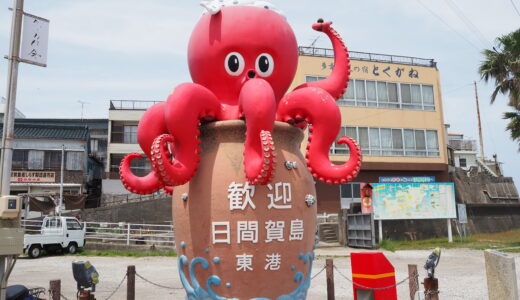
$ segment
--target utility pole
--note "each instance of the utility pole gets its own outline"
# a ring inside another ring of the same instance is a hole
[[[483,163],[485,163],[484,149],[483,142],[483,137],[482,130],[480,113],[478,97],[476,81],[474,81],[474,85],[476,101],[477,112],[478,124],[479,135],[480,143],[480,155]]]
[[[63,188],[64,172],[65,152],[65,147],[66,146],[62,145],[61,158],[61,165],[60,188],[60,196],[58,208],[58,212],[60,217],[61,217],[63,201]]]
[[[1,195],[10,195],[10,177],[12,165],[12,157],[13,151],[12,147],[14,136],[14,127],[16,95],[18,73],[19,57],[20,50],[24,0],[13,0],[13,9],[8,61],[8,68],[6,94],[6,110],[4,115],[0,161],[1,169],[0,175]],[[4,255],[0,257],[0,300],[6,300],[6,289],[8,277],[16,256],[7,260],[8,256]],[[10,223],[6,220],[0,220],[0,227],[14,227],[13,225],[19,225],[19,219],[14,219],[17,224]]]

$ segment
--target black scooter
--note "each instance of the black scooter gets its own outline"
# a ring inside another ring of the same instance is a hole
[[[43,298],[39,298],[45,296],[45,292],[46,292],[45,288],[35,288],[29,289],[22,285],[11,285],[13,286],[8,286],[6,289],[6,300],[46,300]]]

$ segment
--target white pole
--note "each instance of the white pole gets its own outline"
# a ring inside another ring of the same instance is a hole
[[[378,220],[379,236],[379,242],[381,243],[383,240],[382,222],[382,220]]]
[[[63,189],[64,171],[65,151],[65,147],[66,146],[62,145],[61,158],[61,166],[60,191],[59,208],[58,206],[59,215],[61,218],[61,213],[63,202]]]
[[[448,236],[448,242],[451,243],[453,242],[452,235],[451,219],[447,219]]]
[[[128,223],[127,226],[127,246],[129,246],[130,242],[130,223]]]
[[[12,142],[14,138],[14,124],[16,101],[16,95],[20,46],[21,31],[22,27],[23,8],[24,0],[13,0],[13,9],[8,60],[8,67],[6,93],[6,109],[4,114],[2,138],[1,146],[2,150],[0,156],[0,173],[1,195],[10,195],[10,177],[12,166]],[[10,268],[10,263],[6,263],[6,256],[0,256],[0,300],[6,300],[6,289],[9,274],[5,274],[6,268]],[[0,227],[5,226],[0,222]]]

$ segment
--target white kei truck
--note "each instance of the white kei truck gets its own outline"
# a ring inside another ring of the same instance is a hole
[[[85,236],[86,230],[82,224],[74,217],[44,217],[41,227],[40,234],[24,234],[24,251],[29,257],[34,258],[41,256],[43,250],[50,252],[54,252],[59,250],[66,251],[72,254],[76,253],[79,247],[84,247],[85,243]]]

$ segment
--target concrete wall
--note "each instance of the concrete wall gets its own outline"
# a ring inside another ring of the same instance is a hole
[[[129,203],[116,206],[87,209],[81,210],[80,214],[83,221],[98,222],[123,222],[140,223],[165,224],[172,221],[172,211],[171,196],[165,196],[164,198],[139,202]]]
[[[102,194],[105,195],[115,195],[128,194],[130,193],[123,185],[120,179],[103,179],[102,182]]]

